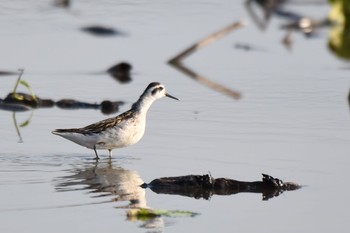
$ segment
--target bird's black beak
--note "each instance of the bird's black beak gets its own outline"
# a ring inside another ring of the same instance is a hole
[[[179,101],[179,99],[167,93],[164,95],[168,97]]]

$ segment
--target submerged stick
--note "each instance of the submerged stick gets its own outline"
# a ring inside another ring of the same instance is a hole
[[[22,143],[23,141],[19,128],[17,123],[16,116],[16,112],[13,112],[12,116],[16,131],[19,138],[19,143]]]

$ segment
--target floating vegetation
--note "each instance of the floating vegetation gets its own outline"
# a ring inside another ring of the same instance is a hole
[[[21,79],[24,71],[24,69],[19,69],[19,75],[15,84],[14,87],[13,91],[6,96],[5,99],[0,101],[0,109],[10,111],[25,111],[29,110],[33,107],[36,107],[39,102],[39,100],[30,86],[29,83],[24,80]],[[30,93],[30,95],[22,93],[17,92],[18,85],[22,85],[28,89]]]
[[[30,92],[31,94],[31,98],[36,101],[36,96],[34,92],[31,88],[29,84],[29,83],[24,80],[21,80],[22,74],[23,76],[24,69],[19,69],[20,73],[16,83],[15,84],[14,89],[12,93],[12,94],[15,99],[22,100],[23,98],[23,96],[19,94],[17,94],[17,89],[19,84],[21,84],[27,88]]]

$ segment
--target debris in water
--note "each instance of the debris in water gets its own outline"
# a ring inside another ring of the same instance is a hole
[[[85,32],[89,33],[96,36],[113,36],[120,35],[124,35],[126,34],[113,28],[104,26],[100,26],[96,25],[97,26],[90,26],[82,27],[81,30]]]
[[[190,197],[208,199],[213,195],[230,195],[243,192],[256,193],[262,193],[264,201],[278,196],[285,191],[290,191],[299,189],[301,186],[295,183],[289,182],[284,182],[277,178],[264,174],[262,181],[247,182],[224,178],[218,178],[216,179],[207,174],[208,175],[191,175],[175,177],[168,177],[156,179],[148,184],[144,183],[141,187],[148,188],[157,193],[181,195]]]

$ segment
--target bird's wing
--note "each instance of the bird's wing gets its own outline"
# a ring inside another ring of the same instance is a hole
[[[129,111],[123,113],[115,117],[109,118],[93,124],[87,126],[83,128],[81,128],[82,133],[86,134],[93,133],[97,133],[106,129],[106,128],[110,128],[115,126],[116,125],[121,123],[121,122],[126,120],[130,118],[134,115],[134,112],[133,112],[129,110]]]
[[[82,128],[61,129],[57,129],[53,132],[62,133],[72,133],[89,134],[98,133],[108,128],[114,127],[116,125],[121,123],[121,122],[131,118],[135,114],[133,111],[129,110],[115,117],[110,118],[94,123]]]

